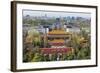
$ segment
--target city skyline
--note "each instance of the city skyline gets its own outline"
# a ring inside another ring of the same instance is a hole
[[[90,19],[91,18],[91,14],[90,13],[78,12],[65,12],[61,11],[63,12],[59,11],[43,11],[37,10],[39,11],[34,10],[36,11],[30,10],[23,10],[23,16],[27,16],[27,15],[31,16],[35,16],[40,17],[38,16],[43,16],[47,15],[47,17],[69,17],[67,16],[74,17],[81,17]]]

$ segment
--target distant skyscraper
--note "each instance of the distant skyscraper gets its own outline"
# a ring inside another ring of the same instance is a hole
[[[55,28],[60,29],[61,27],[61,25],[60,18],[56,18],[55,27]]]

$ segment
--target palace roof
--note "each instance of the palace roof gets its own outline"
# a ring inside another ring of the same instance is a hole
[[[66,32],[67,31],[56,29],[58,30],[53,30],[49,32],[48,31],[48,35],[67,35],[72,33]]]

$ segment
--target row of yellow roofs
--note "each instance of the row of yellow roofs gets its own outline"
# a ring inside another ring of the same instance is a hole
[[[59,34],[70,34],[70,33],[63,30],[60,30],[56,29],[58,30],[53,30],[47,33],[50,35],[51,34],[56,34],[54,35]]]
[[[53,43],[64,43],[65,42],[64,39],[55,39],[51,41],[48,42]]]
[[[88,41],[84,39],[86,38],[82,38],[78,40],[82,43],[86,43]]]

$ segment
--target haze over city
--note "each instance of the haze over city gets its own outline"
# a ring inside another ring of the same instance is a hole
[[[74,17],[79,17],[86,18],[90,19],[91,18],[91,14],[90,13],[82,12],[69,12],[57,11],[59,12],[55,11],[41,11],[37,10],[39,11],[33,10],[23,10],[23,16],[28,16],[26,15],[32,16],[36,16],[36,17],[40,16],[44,16],[47,15],[47,17],[69,17],[67,16]]]

